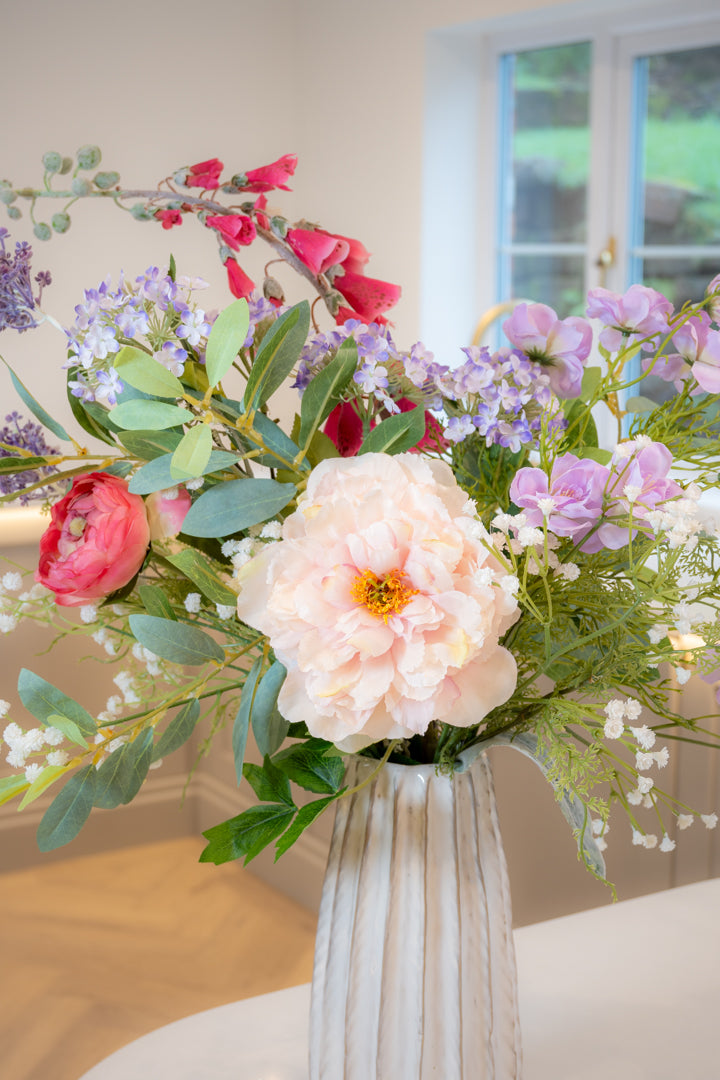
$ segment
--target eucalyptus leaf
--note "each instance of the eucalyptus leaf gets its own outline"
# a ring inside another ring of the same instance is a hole
[[[166,453],[153,459],[143,466],[134,474],[129,483],[129,491],[135,494],[144,495],[178,486],[178,478],[173,476],[171,469],[174,454]],[[227,469],[237,462],[237,456],[225,451],[212,451],[206,464],[199,475],[205,475]]]
[[[84,748],[88,748],[88,742],[81,730],[75,722],[66,716],[51,714],[47,719],[47,726],[55,728],[63,733],[68,740]]]
[[[22,791],[26,789],[30,786],[28,782],[25,778],[24,774],[15,774],[0,778],[0,806],[9,801]]]
[[[66,844],[75,838],[88,818],[93,806],[97,773],[94,765],[90,764],[76,773],[70,778],[45,812],[37,831],[37,840],[39,848],[42,852],[53,850]]]
[[[97,808],[112,809],[122,804],[127,804],[136,796],[146,777],[152,760],[153,738],[153,728],[146,728],[138,734],[134,740],[123,744],[113,751],[100,766],[97,772],[93,803]]]
[[[137,389],[157,397],[178,398],[183,396],[183,386],[179,379],[155,358],[143,350],[133,346],[123,346],[114,359],[113,364],[122,381]]]
[[[148,614],[173,621],[178,621],[174,612],[170,601],[161,587],[155,585],[143,584],[138,587],[138,592],[140,599]]]
[[[175,405],[149,399],[140,398],[120,403],[110,410],[109,417],[119,428],[131,430],[163,429],[181,426],[190,421],[192,415],[188,410]]]
[[[47,466],[48,460],[46,457],[34,456],[27,456],[23,457],[11,455],[0,457],[0,475],[6,475],[15,474],[27,471],[33,471]]]
[[[241,783],[243,775],[243,766],[251,713],[260,672],[263,661],[258,657],[253,664],[246,678],[242,691],[239,707],[234,722],[232,736],[232,745],[237,783]]]
[[[249,326],[249,311],[246,299],[237,299],[218,315],[212,327],[207,343],[205,367],[210,386],[215,387],[231,367],[247,337]]]
[[[68,771],[66,766],[57,766],[45,765],[40,774],[30,785],[25,794],[18,807],[19,812],[39,797],[57,780]]]
[[[612,452],[598,447],[578,447],[574,449],[574,454],[581,459],[588,459],[593,460],[601,464],[608,465],[612,458]]]
[[[256,447],[262,444],[267,453],[263,453],[253,459],[259,464],[272,468],[293,465],[296,458],[300,453],[300,449],[283,430],[263,413],[255,412],[253,419],[252,431],[243,433],[243,438],[252,446]],[[308,462],[304,460],[299,468],[307,471],[310,467]]]
[[[327,418],[335,405],[339,402],[341,394],[357,369],[357,347],[352,339],[347,339],[341,346],[333,360],[312,379],[303,393],[301,408],[301,421],[298,442],[303,449],[308,446],[315,432]]]
[[[203,423],[199,423],[192,426],[184,435],[180,443],[171,458],[170,469],[171,475],[176,481],[194,478],[202,475],[209,462],[212,451],[212,434],[210,426]]]
[[[310,322],[310,307],[307,301],[303,301],[282,314],[272,325],[259,345],[248,380],[244,399],[245,407],[260,408],[283,383],[298,362],[308,334]]]
[[[129,616],[130,629],[137,640],[152,652],[168,661],[189,666],[198,666],[211,661],[222,663],[224,659],[224,650],[205,631],[195,626],[154,616],[141,614],[133,614]]]
[[[182,433],[171,429],[157,431],[151,430],[124,431],[119,435],[120,443],[132,454],[146,461],[150,461],[167,454],[172,454],[182,440]]]
[[[370,431],[360,447],[359,454],[383,452],[382,453],[395,454],[411,449],[422,439],[425,433],[425,411],[422,407],[418,406],[410,411],[394,415],[380,422],[375,428]]]
[[[579,397],[581,401],[587,403],[592,399],[602,379],[603,375],[601,368],[596,366],[591,366],[584,369]]]
[[[167,560],[193,582],[206,597],[214,603],[229,606],[235,606],[237,602],[237,596],[222,579],[208,558],[191,548],[186,548],[175,554],[166,556]]]
[[[289,724],[281,715],[277,708],[278,695],[287,674],[286,669],[279,661],[275,661],[262,678],[256,692],[252,716],[253,733],[260,753],[264,756],[274,754],[282,744],[288,732]]]
[[[200,703],[196,698],[184,705],[172,719],[155,745],[152,754],[152,760],[157,761],[172,753],[183,745],[191,737],[200,717]]]
[[[41,677],[24,668],[20,672],[18,680],[18,692],[23,704],[34,717],[44,723],[53,726],[53,719],[57,725],[58,716],[69,720],[86,736],[95,734],[97,730],[95,719],[78,703]]]
[[[658,407],[658,403],[642,395],[637,395],[627,399],[625,403],[625,412],[633,414],[640,414],[649,413],[653,411]]]
[[[184,520],[182,530],[185,535],[197,537],[224,537],[273,518],[295,497],[296,487],[289,483],[282,484],[270,479],[247,478],[230,481],[207,490],[194,502]]]
[[[63,441],[70,441],[70,437],[63,426],[52,418],[38,402],[3,358],[0,357],[9,371],[14,388],[29,410],[40,422],[46,428]]]

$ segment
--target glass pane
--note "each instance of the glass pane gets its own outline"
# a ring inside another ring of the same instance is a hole
[[[673,304],[677,310],[687,301],[697,302],[703,299],[707,285],[720,271],[720,258],[710,257],[656,257],[645,259],[643,265],[643,283],[663,293]]]
[[[572,315],[583,315],[585,310],[584,259],[581,255],[515,255],[512,260],[513,297],[548,304],[563,318]]]
[[[512,113],[511,165],[513,193],[512,224],[508,232],[514,242],[585,242],[587,183],[590,145],[589,126],[589,100],[591,43],[577,43],[516,53],[511,87]]]
[[[661,54],[647,57],[647,88],[644,147],[644,244],[711,244],[720,242],[720,113],[720,45]]]

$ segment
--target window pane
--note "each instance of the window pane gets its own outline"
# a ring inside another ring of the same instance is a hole
[[[673,304],[677,310],[688,300],[695,302],[703,299],[706,287],[720,270],[720,258],[708,257],[656,257],[644,259],[643,270],[643,283],[663,293]]]
[[[720,45],[704,48],[659,54],[647,58],[647,94],[645,104],[644,171],[644,244],[712,244],[720,242],[720,123]]]
[[[566,255],[515,255],[512,260],[513,297],[549,304],[563,318],[569,315],[584,314],[585,306],[584,271],[584,260],[582,256]]]
[[[513,192],[512,223],[509,234],[513,242],[583,242],[586,237],[586,210],[589,151],[589,98],[591,47],[588,42],[516,53],[510,91],[512,99],[512,139],[510,148]]]

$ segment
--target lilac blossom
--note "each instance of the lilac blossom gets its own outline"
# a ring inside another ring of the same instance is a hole
[[[163,312],[168,306],[177,296],[178,286],[173,280],[158,267],[151,267],[146,272],[135,279],[139,294],[142,298],[150,301]]]
[[[207,338],[212,327],[206,320],[204,311],[200,309],[193,310],[189,306],[185,305],[182,311],[180,324],[175,331],[176,336],[192,347],[197,347],[203,338]]]
[[[124,385],[120,379],[118,373],[114,368],[110,368],[107,372],[103,371],[99,371],[96,376],[97,385],[95,391],[95,400],[102,402],[113,408],[117,403],[117,395],[122,392]]]
[[[166,341],[160,350],[154,354],[155,358],[175,376],[179,377],[183,374],[185,361],[187,360],[188,354],[186,350],[181,346],[171,341]]]
[[[570,452],[555,458],[549,479],[543,469],[526,467],[517,471],[510,488],[510,497],[514,503],[525,511],[526,523],[532,527],[540,527],[547,519],[547,528],[556,535],[572,538],[576,542],[586,536],[599,522],[603,511],[604,491],[610,477],[609,468],[589,459],[579,459]]]
[[[444,435],[447,440],[453,443],[461,442],[475,431],[473,420],[468,414],[460,416],[454,416],[450,418],[444,431]]]
[[[503,325],[503,331],[510,342],[525,353],[529,359],[542,365],[548,373],[551,387],[558,396],[564,398],[573,398],[579,396],[583,374],[583,367],[589,355],[592,342],[592,329],[585,320],[575,316],[560,320],[554,310],[547,305],[521,303],[516,307],[511,316]]]
[[[43,287],[52,283],[49,272],[41,272],[36,275],[35,280],[39,286],[38,296],[33,296],[30,262],[33,251],[27,242],[16,242],[14,255],[6,251],[4,239],[10,235],[7,229],[0,227],[0,332],[8,327],[21,332],[39,325],[39,321],[36,317]]]
[[[0,457],[12,456],[13,452],[8,446],[24,450],[37,457],[51,456],[59,453],[59,449],[48,445],[45,440],[45,434],[41,426],[30,420],[23,421],[22,416],[17,412],[12,412],[5,417],[5,426],[0,429],[0,447]],[[46,476],[50,476],[57,471],[53,466],[47,466],[39,469],[29,470],[0,477],[0,493],[4,495],[20,491]],[[27,494],[20,494],[19,499],[22,505],[26,504],[32,499],[45,499],[48,495],[48,488],[41,488]]]
[[[587,317],[599,319],[604,325],[599,337],[600,344],[611,353],[619,351],[624,346],[642,338],[668,332],[668,316],[673,312],[672,304],[660,293],[650,287],[634,284],[622,295],[613,293],[603,288],[596,288],[588,293]]]

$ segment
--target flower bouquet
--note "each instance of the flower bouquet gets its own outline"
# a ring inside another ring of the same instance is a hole
[[[37,422],[11,414],[0,436],[1,502],[42,498],[50,515],[32,588],[10,567],[2,579],[0,629],[9,633],[23,617],[49,622],[63,634],[87,635],[117,661],[117,692],[99,715],[29,670],[20,672],[19,694],[35,725],[8,716],[3,735],[10,774],[0,779],[0,801],[19,798],[23,807],[51,789],[56,793],[37,831],[41,850],[71,841],[92,811],[130,802],[151,770],[202,727],[211,734],[230,721],[237,779],[252,786],[258,805],[208,830],[204,861],[251,860],[270,843],[283,854],[320,813],[375,783],[384,765],[423,766],[440,778],[465,773],[492,744],[514,745],[533,758],[552,784],[587,868],[602,879],[610,809],[625,811],[636,844],[671,852],[677,828],[718,821],[711,808],[680,805],[661,785],[673,740],[715,744],[702,719],[679,716],[671,690],[694,670],[712,681],[717,675],[720,533],[702,505],[720,470],[720,275],[701,299],[676,311],[657,290],[635,284],[622,296],[597,288],[588,295],[587,317],[560,318],[548,305],[520,303],[502,326],[508,344],[494,351],[478,345],[440,363],[420,342],[405,350],[395,343],[386,314],[401,296],[398,287],[367,276],[368,253],[360,242],[304,221],[293,224],[268,205],[268,193],[287,189],[295,157],[229,176],[217,159],[182,168],[152,191],[124,189],[116,172],[97,172],[98,148],[84,146],[74,159],[46,153],[43,186],[22,188],[0,181],[0,196],[13,220],[28,200],[37,239],[68,231],[71,202],[101,198],[167,230],[194,218],[214,235],[234,301],[218,313],[202,309],[199,283],[170,265],[88,289],[66,334],[66,391],[80,434],[68,434],[12,373],[14,387]],[[28,243],[11,244],[4,228],[0,261],[0,329],[28,330],[45,318],[32,284]],[[288,306],[279,270],[255,289],[237,254],[257,240],[313,285],[318,299]],[[288,382],[298,396],[294,418],[281,422],[273,397]],[[660,406],[637,391],[650,373],[668,382],[669,396]],[[616,429],[612,445],[599,446],[595,417],[604,410]],[[47,198],[63,205],[47,225],[35,217]],[[263,763],[244,761],[251,728]],[[361,767],[346,780],[347,755],[356,755]]]

